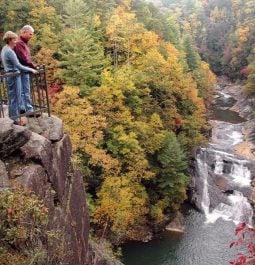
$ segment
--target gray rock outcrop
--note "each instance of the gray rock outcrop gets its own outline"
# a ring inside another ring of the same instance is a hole
[[[60,239],[56,240],[55,245],[49,251],[49,255],[55,255],[56,250],[61,246],[63,255],[59,264],[72,265],[122,265],[119,261],[101,245],[89,240],[89,217],[87,208],[85,192],[82,175],[76,166],[71,162],[72,148],[70,138],[63,131],[63,124],[61,120],[54,116],[50,117],[43,115],[39,118],[29,118],[27,127],[23,127],[14,125],[12,120],[5,118],[0,118],[0,192],[10,188],[14,188],[18,187],[31,190],[42,199],[48,209],[50,222],[49,223],[47,229],[56,231],[60,234]]]
[[[30,119],[28,128],[14,125],[10,119],[4,118],[0,119],[0,191],[7,188],[20,187],[31,190],[42,199],[49,210],[49,229],[60,231],[61,237],[61,242],[56,242],[56,250],[59,244],[63,244],[64,252],[63,259],[61,264],[76,265],[83,265],[88,264],[89,252],[88,246],[89,226],[89,217],[87,209],[83,179],[79,171],[75,169],[71,162],[71,158],[72,148],[69,136],[63,134],[63,129],[62,122],[56,117],[48,117],[42,116],[40,120],[31,122],[34,118]],[[38,127],[31,125],[36,123]]]
[[[13,124],[13,121],[7,118],[1,118],[0,135],[0,159],[7,156],[12,154],[15,151],[26,143],[29,139],[31,135],[31,133],[27,128],[19,126]]]
[[[175,216],[173,220],[165,227],[165,229],[172,232],[183,233],[185,232],[185,221],[184,217],[181,212],[178,211]]]

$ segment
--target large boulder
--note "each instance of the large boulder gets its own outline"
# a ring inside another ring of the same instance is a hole
[[[49,256],[54,256],[60,252],[60,260],[59,264],[74,265],[89,265],[93,264],[102,265],[122,265],[116,259],[108,254],[105,249],[100,247],[99,245],[89,246],[88,240],[89,236],[89,216],[87,208],[84,184],[82,175],[73,167],[71,159],[72,149],[70,139],[68,135],[64,135],[62,121],[55,117],[47,117],[43,115],[39,118],[29,118],[29,122],[27,128],[13,125],[13,121],[9,119],[0,119],[0,155],[3,161],[0,160],[0,193],[2,189],[19,187],[31,190],[42,199],[49,210],[49,223],[47,229],[55,231],[60,236],[54,242],[54,244],[49,251]]]
[[[31,130],[30,132],[27,128],[20,126],[14,125],[12,120],[8,118],[0,118],[0,158],[2,157],[3,158],[9,156],[28,141],[31,135]]]
[[[182,213],[178,211],[175,216],[173,220],[165,227],[165,229],[172,232],[183,233],[185,232],[185,221],[184,217]]]
[[[31,160],[42,165],[46,170],[49,176],[51,176],[54,174],[52,164],[53,158],[51,142],[47,139],[46,138],[35,133],[32,133],[32,134],[28,142],[20,148],[22,157],[26,160]]]
[[[62,120],[61,120],[55,116],[48,117],[48,115],[44,114],[42,114],[42,116],[38,118],[29,118],[29,122],[27,126],[30,130],[36,133],[41,135],[49,140],[53,142],[61,140],[64,134],[63,128],[63,124]]]
[[[14,179],[14,184],[27,190],[32,190],[35,194],[39,196],[43,199],[46,197],[47,187],[49,187],[48,178],[44,168],[40,165],[36,164],[30,164],[29,166],[25,166],[22,171],[22,174]]]

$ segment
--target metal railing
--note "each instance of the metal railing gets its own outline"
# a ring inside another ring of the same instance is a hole
[[[29,73],[30,81],[30,92],[31,104],[33,108],[33,112],[27,112],[23,113],[19,104],[18,106],[19,113],[18,118],[25,117],[23,116],[35,117],[42,114],[46,112],[50,118],[50,107],[49,100],[45,66],[39,68],[37,74],[33,74]],[[28,74],[28,73],[8,72],[0,71],[0,118],[9,117],[8,110],[8,104],[9,100],[8,97],[8,93],[7,78],[14,77],[14,81],[16,79],[15,85],[16,91],[16,97],[18,97],[17,84],[17,78],[24,74]],[[19,98],[16,102],[21,102]],[[25,101],[25,97],[23,100]]]

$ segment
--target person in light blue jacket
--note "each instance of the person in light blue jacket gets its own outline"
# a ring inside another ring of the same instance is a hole
[[[20,112],[22,102],[21,97],[21,80],[20,75],[14,75],[20,73],[20,71],[36,73],[38,72],[35,69],[21,65],[13,49],[14,49],[18,38],[17,34],[11,31],[8,31],[4,34],[3,39],[6,44],[3,48],[1,52],[1,58],[4,69],[7,74],[9,73],[11,75],[7,79],[8,94],[9,112],[9,117],[14,120],[14,123],[20,125],[25,125],[26,123],[25,121],[18,119]]]

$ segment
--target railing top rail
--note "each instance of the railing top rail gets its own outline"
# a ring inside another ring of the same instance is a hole
[[[2,78],[9,77],[13,77],[24,74],[30,74],[30,72],[28,72],[22,71],[22,72],[15,70],[6,72],[1,70],[0,73],[0,77]],[[37,69],[38,73],[38,74],[43,73],[45,72],[45,68],[44,67],[42,68]]]
[[[46,70],[44,65],[37,70],[38,74],[32,74],[27,72],[13,71],[6,72],[0,69],[0,117],[4,117],[7,115],[6,111],[9,105],[8,86],[8,78],[14,78],[15,82],[15,89],[16,99],[19,103],[18,96],[18,91],[23,88],[18,89],[18,84],[22,84],[21,81],[25,75],[29,74],[30,78],[28,79],[30,84],[30,94],[29,92],[31,98],[28,99],[24,92],[20,92],[20,99],[24,102],[29,102],[25,100],[29,100],[30,108],[24,111],[20,104],[18,107],[20,114],[18,115],[19,117],[26,116],[30,117],[39,115],[43,112],[47,112],[50,117],[50,108],[48,90],[47,85],[46,74]],[[19,82],[16,78],[20,77]],[[32,109],[30,109],[32,105]],[[24,106],[24,104],[21,105]]]

